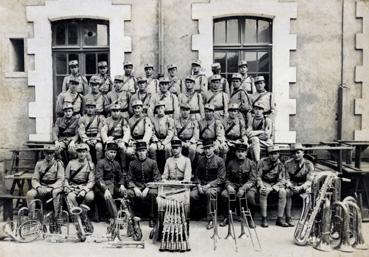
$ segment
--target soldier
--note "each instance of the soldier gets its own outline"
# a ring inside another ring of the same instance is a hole
[[[216,62],[211,65],[211,67],[213,75],[220,75],[221,77],[220,83],[220,87],[219,90],[229,95],[230,93],[230,88],[227,80],[219,74],[221,73],[221,67],[220,63]],[[208,79],[208,81],[211,82],[212,75]],[[209,82],[208,89],[210,90],[211,88],[211,86]]]
[[[28,191],[26,196],[27,202],[28,207],[30,208],[30,212],[34,212],[33,211],[34,206],[30,206],[30,202],[36,198],[39,198],[43,201],[45,201],[52,197],[53,201],[54,212],[55,218],[58,214],[60,202],[60,198],[59,193],[63,190],[64,172],[64,167],[63,163],[59,160],[55,159],[55,154],[56,148],[52,145],[45,145],[43,148],[43,153],[45,157],[43,160],[37,162],[34,171],[31,182],[32,188]]]
[[[131,133],[131,139],[128,146],[127,151],[127,155],[131,157],[131,158],[134,157],[135,152],[136,152],[135,148],[135,144],[137,140],[141,140],[145,142],[148,145],[152,136],[152,125],[151,121],[147,116],[143,114],[143,104],[141,100],[136,100],[132,102],[132,106],[134,114],[129,120],[129,125]]]
[[[197,143],[199,139],[199,129],[197,120],[192,118],[190,115],[190,106],[186,103],[181,103],[181,117],[174,121],[175,134],[182,142],[182,148],[188,152],[188,156],[193,163],[196,155],[196,151]]]
[[[248,94],[241,86],[242,75],[239,73],[234,73],[232,76],[232,91],[230,97],[230,102],[238,103],[239,105],[239,110],[243,115],[245,121],[247,121],[248,115],[252,108],[250,96]]]
[[[257,76],[255,79],[255,84],[257,92],[256,93],[252,95],[252,105],[254,106],[258,103],[262,103],[264,107],[264,115],[271,116],[275,113],[275,104],[273,98],[273,96],[271,92],[266,91],[265,86],[265,81],[263,76]]]
[[[185,80],[185,87],[186,87],[185,91],[180,94],[178,98],[179,104],[186,103],[189,105],[191,109],[190,113],[191,117],[197,119],[195,120],[200,121],[204,116],[204,107],[202,94],[197,92],[194,90],[195,80],[192,76],[188,76]]]
[[[256,103],[254,106],[254,114],[248,122],[247,131],[246,133],[250,143],[251,152],[255,161],[259,163],[260,157],[260,151],[261,147],[267,147],[273,145],[272,136],[272,129],[273,125],[271,119],[263,115],[264,110],[264,106],[260,103]]]
[[[246,60],[241,60],[238,65],[239,69],[239,73],[240,73],[242,77],[241,82],[241,88],[244,90],[250,95],[256,92],[256,88],[255,87],[253,78],[247,73],[248,71],[248,65]],[[233,91],[232,87],[231,89],[231,93]]]
[[[64,155],[63,158],[65,163],[69,162],[69,157],[74,159],[75,155],[75,144],[78,139],[78,128],[79,118],[73,115],[73,108],[72,103],[65,103],[63,108],[64,116],[57,118],[53,128],[53,140],[55,143],[56,151],[58,155],[62,153]],[[69,156],[62,151],[68,150]]]
[[[138,141],[136,144],[136,154],[137,158],[131,162],[130,162],[127,176],[128,188],[128,196],[135,202],[140,199],[145,200],[149,203],[150,209],[149,218],[149,226],[154,228],[154,223],[155,209],[157,208],[155,199],[158,194],[157,188],[148,186],[147,183],[152,182],[160,181],[161,178],[156,161],[153,160],[147,157],[147,146],[146,142],[142,141]]]
[[[221,157],[223,157],[225,161],[227,158],[227,154],[231,148],[233,153],[235,149],[235,143],[239,143],[243,142],[247,145],[248,140],[246,134],[246,130],[247,128],[245,124],[244,120],[239,117],[239,105],[236,103],[230,103],[229,106],[228,110],[229,114],[229,117],[225,119],[223,123],[224,125],[226,144],[223,144],[220,150],[221,152]]]
[[[91,210],[89,207],[94,199],[94,195],[93,188],[95,184],[95,168],[93,163],[87,159],[89,149],[88,145],[82,143],[76,145],[76,149],[78,157],[78,159],[71,160],[68,164],[65,171],[65,187],[64,189],[67,194],[67,199],[71,205],[70,207],[81,207],[83,210],[81,214],[81,218],[86,227],[87,232],[93,232],[93,228],[91,223],[87,216],[87,211]],[[78,202],[83,203],[79,206]]]
[[[82,95],[86,95],[88,92],[88,82],[85,76],[82,76],[79,72],[79,65],[77,60],[71,60],[70,62],[69,60],[69,65],[70,75],[68,75],[63,79],[62,88],[62,92],[64,92],[68,91],[70,85],[69,84],[71,79],[76,80],[77,82],[77,92],[81,94]]]
[[[314,166],[310,161],[304,158],[304,149],[301,143],[295,143],[291,148],[294,157],[290,159],[285,162],[286,176],[287,199],[286,208],[286,221],[289,226],[294,226],[291,216],[292,200],[292,195],[296,194],[311,193],[311,185],[313,180]]]
[[[194,91],[200,93],[204,94],[205,93],[208,91],[208,82],[207,78],[205,74],[201,73],[201,62],[200,60],[196,60],[192,62],[192,74],[195,81]]]
[[[136,79],[133,74],[133,63],[127,61],[123,63],[124,72],[123,79],[123,90],[128,92],[131,94],[135,94],[137,89],[137,83]]]
[[[113,105],[119,104],[121,107],[121,115],[126,119],[130,118],[129,117],[129,112],[130,93],[126,91],[123,89],[124,83],[124,79],[122,75],[116,75],[114,78],[114,90],[113,90],[107,94],[106,99],[105,112],[109,111]]]
[[[112,91],[113,85],[113,83],[109,74],[108,71],[109,70],[107,61],[101,61],[99,62],[98,63],[98,72],[97,77],[100,79],[101,83],[99,89],[99,90],[101,93],[101,94],[105,95],[111,91]]]
[[[279,159],[279,147],[275,145],[267,148],[268,153],[268,157],[262,158],[258,165],[258,174],[257,183],[259,191],[259,197],[262,220],[261,227],[268,227],[267,214],[267,199],[270,193],[277,193],[279,198],[278,203],[278,216],[276,221],[276,225],[283,227],[288,227],[288,225],[283,219],[284,212],[286,204],[285,176],[285,169],[283,164]]]
[[[101,129],[101,137],[104,144],[111,142],[115,142],[119,149],[119,153],[121,165],[123,168],[125,167],[127,146],[131,136],[130,131],[129,125],[126,119],[121,115],[120,110],[123,108],[118,104],[114,104],[116,105],[111,106],[111,116],[105,120]]]
[[[96,107],[95,111],[96,115],[103,115],[108,114],[104,112],[105,104],[105,96],[102,95],[99,89],[102,81],[98,76],[95,75],[90,78],[89,86],[90,84],[90,91],[88,94],[84,96],[84,105],[83,109],[86,110],[86,102],[89,101],[94,101],[96,105]]]
[[[117,218],[117,208],[113,197],[121,196],[127,192],[124,183],[124,178],[122,170],[120,165],[115,159],[116,156],[119,149],[117,144],[113,142],[110,142],[106,144],[105,158],[99,161],[96,166],[96,184],[95,191],[96,195],[104,199],[108,212],[110,218]],[[111,219],[110,222],[114,222]]]
[[[212,147],[216,153],[219,153],[221,147],[224,147],[225,141],[224,126],[223,128],[222,122],[214,117],[214,106],[211,104],[205,104],[205,119],[199,121],[199,140],[197,150],[196,150],[198,154],[202,154],[204,150],[203,147],[203,141],[213,140],[213,145]]]
[[[144,69],[147,81],[148,86],[147,87],[147,92],[148,92],[152,95],[154,95],[160,91],[159,88],[159,82],[158,80],[154,78],[154,66],[151,64],[145,64],[144,67]]]
[[[228,115],[228,110],[229,96],[225,93],[220,90],[220,82],[222,77],[219,75],[213,75],[211,78],[210,84],[211,84],[210,90],[206,93],[204,97],[207,104],[213,104],[215,108],[215,115],[217,119],[223,119],[227,117]]]
[[[78,84],[79,86],[79,81],[73,78],[69,78],[69,87],[67,91],[66,92],[62,92],[58,95],[56,105],[56,112],[59,117],[63,117],[63,107],[66,102],[72,103],[73,109],[73,115],[78,116],[78,117],[83,114],[84,99],[83,95],[78,92],[77,89]]]
[[[205,155],[201,156],[196,167],[195,176],[195,180],[198,184],[197,187],[193,188],[190,194],[191,199],[194,201],[198,201],[201,195],[206,196],[207,216],[208,224],[206,229],[211,229],[214,227],[213,220],[213,216],[212,212],[216,211],[215,208],[214,201],[210,201],[210,199],[214,199],[221,191],[221,186],[225,180],[226,173],[224,160],[216,155],[214,153],[214,145],[212,141],[206,141],[204,144],[204,151]]]
[[[160,92],[157,94],[153,95],[152,100],[151,98],[150,108],[148,111],[148,115],[151,119],[153,118],[155,113],[154,109],[157,103],[161,101],[165,103],[165,114],[172,118],[172,119],[176,119],[180,116],[180,111],[179,104],[177,96],[168,91],[169,83],[169,79],[164,77],[161,77],[159,81]]]
[[[250,202],[254,207],[256,204],[255,199],[257,171],[255,162],[247,158],[247,144],[243,143],[239,143],[235,145],[236,151],[236,158],[230,161],[227,166],[227,171],[225,185],[225,189],[221,192],[222,201],[223,205],[227,206],[225,214],[225,219],[219,226],[225,226],[229,223],[228,215],[230,208],[237,208],[237,206],[231,206],[230,195],[234,195],[234,197],[231,197],[240,201],[240,198],[246,197],[248,202]],[[249,223],[250,227],[254,227],[254,223]]]
[[[191,178],[192,169],[191,167],[191,163],[190,159],[182,155],[182,141],[178,139],[173,139],[171,142],[171,146],[173,157],[168,158],[166,161],[164,169],[162,176],[163,181],[169,180],[173,180],[186,182],[190,182]]]
[[[146,114],[147,114],[147,110],[149,109],[152,96],[150,92],[149,94],[147,91],[147,79],[142,77],[138,77],[137,79],[138,91],[134,94],[131,97],[130,101],[129,112],[131,115],[131,117],[134,113],[132,103],[136,101],[136,100],[140,100],[143,104],[143,113]]]
[[[177,66],[173,64],[169,64],[167,67],[170,82],[169,83],[169,87],[168,89],[169,91],[177,96],[184,91],[182,80],[176,76],[177,72]]]
[[[155,106],[155,111],[158,113],[153,117],[152,122],[153,126],[153,130],[150,147],[149,149],[151,158],[157,161],[157,156],[156,151],[160,150],[164,150],[166,159],[171,155],[171,150],[170,143],[173,137],[174,133],[174,122],[172,118],[165,114],[165,104],[163,101],[159,101]]]
[[[103,156],[103,147],[100,132],[104,122],[104,118],[102,115],[96,114],[96,103],[92,99],[86,100],[86,114],[79,119],[79,128],[78,130],[81,141],[89,146],[90,149],[94,149],[95,153],[94,153],[96,157],[95,160],[100,160]]]

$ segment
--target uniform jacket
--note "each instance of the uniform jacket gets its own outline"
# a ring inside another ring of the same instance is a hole
[[[272,162],[271,158],[270,157],[266,157],[261,159],[258,165],[258,187],[259,187],[265,182],[272,185],[284,186],[286,182],[285,177],[285,168],[283,164],[279,159],[275,162]]]
[[[128,123],[126,119],[122,117],[117,118],[119,119],[114,120],[112,117],[108,117],[104,122],[102,127],[101,130],[101,138],[105,144],[110,136],[114,137],[114,140],[121,139],[124,143],[128,143],[130,139],[131,135]]]
[[[228,140],[242,140],[245,142],[247,142],[246,130],[247,129],[244,121],[241,119],[237,117],[233,119],[232,119],[228,117],[228,118],[225,119],[223,123],[224,124],[225,138]]]
[[[143,161],[139,161],[141,160],[136,159],[130,162],[127,177],[128,188],[138,187],[138,188],[142,189],[146,187],[146,183],[160,181],[161,177],[156,161],[153,160],[149,158],[147,158]]]
[[[73,110],[75,114],[82,114],[84,110],[83,109],[83,108],[85,104],[84,102],[85,100],[82,94],[78,92],[76,93],[71,93],[69,89],[68,91],[60,93],[57,98],[56,107],[56,112],[59,116],[63,116],[63,106],[65,102],[71,102],[73,106]]]
[[[205,102],[209,104],[213,104],[215,108],[215,112],[216,116],[218,113],[219,117],[220,118],[224,118],[228,116],[228,110],[229,96],[225,93],[221,91],[214,92],[212,91],[208,91],[205,95]]]
[[[175,133],[176,136],[180,139],[185,142],[190,141],[196,144],[199,138],[199,128],[197,120],[190,118],[185,119],[182,117],[174,121]]]
[[[63,164],[60,160],[56,160],[54,159],[49,162],[44,159],[45,160],[38,161],[36,164],[33,176],[31,181],[32,187],[36,189],[40,186],[45,186],[50,187],[54,189],[57,188],[61,188],[63,185],[65,173],[64,175],[64,168]]]
[[[106,158],[105,158],[97,162],[96,169],[96,184],[97,188],[101,190],[103,193],[107,189],[112,193],[114,193],[114,188],[118,188],[121,186],[119,185],[124,185],[124,175],[121,168],[120,164],[116,161],[115,160],[111,161]]]
[[[93,100],[96,104],[96,113],[102,114],[104,111],[106,103],[107,104],[106,100],[106,96],[101,94],[102,93],[92,94],[94,93],[90,93],[84,96],[84,103],[83,110],[87,110],[86,109],[85,103],[90,100]]]
[[[150,106],[151,99],[152,97],[151,93],[141,94],[138,90],[136,93],[132,95],[130,100],[129,111],[132,116],[134,113],[132,105],[132,103],[136,101],[137,100],[141,100],[143,104],[143,113],[145,113],[146,114],[148,109]]]
[[[236,189],[239,188],[245,191],[256,185],[257,173],[256,165],[255,162],[247,158],[243,160],[234,159],[229,162],[227,166],[227,172],[225,185],[226,187],[229,185]]]
[[[240,85],[240,88],[236,90],[232,90],[234,91],[230,94],[230,102],[237,103],[239,104],[239,109],[241,113],[246,113],[252,110],[251,96],[247,94],[247,93]]]
[[[179,103],[188,103],[191,109],[190,108],[190,113],[191,117],[192,117],[199,121],[204,117],[204,107],[203,98],[201,94],[196,92],[191,92],[185,91],[179,95],[178,98]]]
[[[269,114],[273,114],[275,111],[275,105],[272,93],[267,91],[263,91],[265,92],[259,93],[257,92],[252,95],[252,103],[253,107],[256,103],[262,103],[264,107],[264,114],[269,115]]]
[[[225,138],[224,132],[224,128],[221,121],[215,118],[209,121],[205,119],[201,120],[199,123],[199,136],[200,140],[216,140],[220,142],[224,142]]]
[[[74,116],[73,115],[70,119],[64,118],[66,117],[61,117],[57,118],[53,128],[53,141],[61,140],[65,138],[69,138],[75,141],[77,141],[78,137],[78,132],[79,118]]]
[[[113,87],[113,83],[111,78],[109,74],[105,74],[105,76],[104,76],[100,73],[96,75],[100,78],[101,82],[102,82],[100,87],[99,88],[100,92],[105,95],[106,94],[111,91],[112,91]]]
[[[101,142],[101,138],[100,131],[103,125],[105,117],[101,115],[94,115],[90,116],[86,114],[79,119],[79,130],[78,128],[79,135],[82,141],[85,142],[89,139],[93,138]]]
[[[69,162],[66,168],[65,173],[65,186],[67,187],[72,186],[78,186],[87,192],[93,189],[93,188],[95,184],[95,167],[93,163],[91,161],[85,160],[81,163],[78,159],[74,159]]]
[[[202,185],[208,184],[213,187],[215,187],[219,186],[225,182],[226,173],[225,164],[223,159],[214,154],[209,159],[205,156],[201,156],[196,167],[195,177],[195,181]]]
[[[188,182],[190,182],[192,173],[191,163],[190,159],[182,155],[181,154],[178,158],[174,157],[171,157],[167,159],[165,164],[164,171],[162,175],[162,178],[168,180],[182,180]]]
[[[80,74],[72,75],[74,74],[70,74],[66,76],[65,76],[63,80],[62,87],[62,92],[64,92],[68,91],[69,87],[69,80],[73,78],[79,81],[79,85],[77,87],[77,92],[78,92],[83,95],[86,95],[89,91],[88,82],[85,76],[83,76]]]
[[[312,163],[304,158],[301,164],[294,159],[293,158],[288,160],[285,163],[286,175],[287,185],[302,185],[305,190],[310,187],[312,182],[313,178],[314,167]]]
[[[154,142],[160,141],[165,145],[169,144],[173,137],[174,133],[174,123],[173,119],[172,119],[166,115],[159,117],[157,114],[152,120],[153,127],[152,140]]]
[[[152,135],[152,124],[150,119],[146,116],[142,114],[141,116],[137,117],[135,115],[130,118],[129,121],[129,126],[132,138],[135,140],[142,140],[146,142],[148,145]]]
[[[154,118],[155,110],[155,106],[158,102],[163,101],[165,104],[165,114],[169,116],[173,119],[177,119],[179,117],[180,113],[180,109],[178,99],[176,95],[171,93],[168,90],[165,94],[159,93],[154,95],[151,99],[150,108],[148,111],[148,116],[152,118],[153,116]]]

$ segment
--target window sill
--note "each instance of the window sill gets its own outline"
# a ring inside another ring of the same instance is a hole
[[[27,78],[28,76],[27,72],[6,72],[5,74],[5,78]]]

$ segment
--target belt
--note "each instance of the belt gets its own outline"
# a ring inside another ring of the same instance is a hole
[[[85,134],[89,137],[96,137],[98,133],[87,133]]]
[[[196,114],[201,112],[198,110],[192,110],[191,109],[190,114]]]
[[[182,141],[186,141],[191,139],[191,137],[187,138],[181,137],[178,138]]]
[[[166,137],[166,135],[161,135],[156,137],[159,139],[165,139]]]
[[[275,179],[271,179],[266,177],[262,177],[262,180],[268,183],[275,183],[278,181]]]
[[[71,137],[75,136],[75,134],[69,133],[62,133],[58,135],[60,136],[58,137]]]
[[[77,182],[73,180],[69,181],[72,182],[72,183],[78,185],[85,184],[89,181],[80,182]]]
[[[133,133],[132,137],[136,140],[140,140],[143,139],[144,136],[142,135],[134,135]]]
[[[239,136],[226,136],[226,139],[233,140],[241,139],[241,137]]]
[[[167,115],[170,114],[174,114],[174,110],[169,110],[171,111],[165,111],[166,116]]]
[[[47,180],[49,181],[42,180],[40,181],[41,183],[49,185],[54,183],[58,180],[56,179],[54,180]]]

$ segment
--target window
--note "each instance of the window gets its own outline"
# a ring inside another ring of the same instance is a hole
[[[10,71],[15,72],[23,72],[25,71],[25,67],[24,48],[24,39],[22,38],[10,38]]]
[[[97,63],[100,61],[109,61],[109,25],[108,21],[101,20],[81,19],[73,19],[71,20],[65,20],[54,22],[52,24],[52,43],[53,61],[54,95],[54,103],[57,96],[62,90],[62,83],[65,76],[69,74],[68,64],[70,60],[79,60],[79,70],[81,74],[86,76],[89,81],[91,76],[97,73]]]
[[[249,74],[253,76],[263,75],[267,82],[267,86],[270,91],[272,90],[272,20],[263,18],[253,17],[227,17],[227,18],[214,19],[213,39],[214,55],[214,62],[219,62],[222,67],[222,75],[226,77],[229,81],[233,73],[238,72],[238,62],[241,60],[247,60],[248,64]]]

